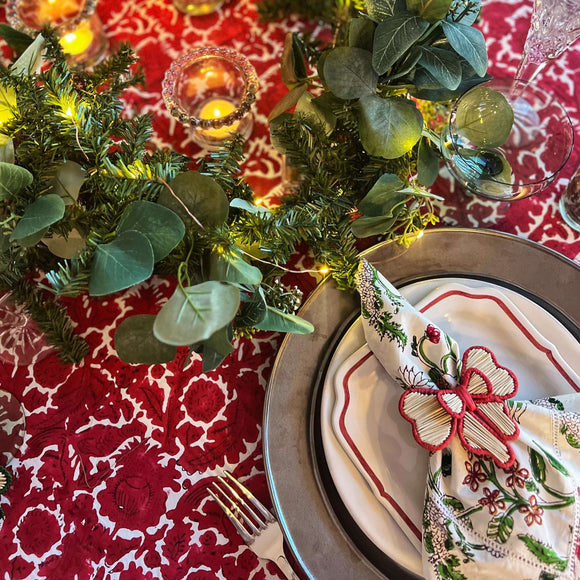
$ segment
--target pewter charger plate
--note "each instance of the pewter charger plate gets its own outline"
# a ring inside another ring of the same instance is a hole
[[[264,451],[268,483],[275,508],[291,550],[308,578],[319,580],[349,580],[417,578],[375,547],[357,526],[344,506],[334,486],[326,465],[320,437],[320,395],[327,364],[344,332],[361,313],[357,295],[341,291],[329,280],[316,288],[302,307],[300,315],[314,324],[316,332],[306,336],[288,335],[283,342],[273,369],[266,397],[264,416]],[[447,277],[482,279],[520,292],[538,303],[559,320],[576,339],[580,341],[580,266],[548,248],[515,236],[486,230],[443,228],[428,231],[408,248],[389,242],[381,243],[362,254],[398,287],[423,280]]]

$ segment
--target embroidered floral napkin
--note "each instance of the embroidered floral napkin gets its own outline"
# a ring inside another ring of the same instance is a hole
[[[514,580],[580,577],[579,503],[577,497],[580,491],[580,394],[563,395],[535,401],[513,401],[518,387],[517,377],[501,365],[501,353],[492,353],[483,345],[474,345],[461,355],[456,343],[410,305],[376,269],[363,259],[360,264],[358,281],[365,337],[370,348],[391,377],[402,386],[399,409],[417,443],[430,450],[422,532],[423,572],[426,578],[461,580],[509,577]]]

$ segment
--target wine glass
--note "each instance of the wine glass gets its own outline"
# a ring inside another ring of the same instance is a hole
[[[513,93],[513,81],[509,79],[494,79],[468,91],[460,97],[453,107],[448,125],[441,134],[441,151],[450,172],[465,189],[483,197],[504,201],[521,199],[542,191],[552,183],[567,161],[573,149],[574,135],[572,123],[564,107],[548,93],[532,83],[522,85],[517,95]],[[505,106],[513,111],[513,122],[505,122]],[[465,125],[459,117],[468,110],[469,123]]]

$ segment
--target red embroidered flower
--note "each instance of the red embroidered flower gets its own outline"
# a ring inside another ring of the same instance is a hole
[[[520,506],[518,509],[520,513],[525,514],[525,521],[528,526],[531,526],[535,523],[542,525],[542,516],[544,512],[543,508],[537,505],[537,499],[535,495],[532,495],[529,500],[529,505]]]
[[[524,488],[525,484],[525,480],[529,478],[530,474],[528,470],[524,468],[520,468],[519,462],[516,459],[510,469],[504,469],[505,473],[509,475],[506,481],[506,485],[509,487],[515,487]]]
[[[430,342],[434,344],[438,344],[440,340],[440,330],[435,327],[432,325],[428,325],[426,331],[425,330],[425,335]]]
[[[471,491],[475,492],[478,490],[480,482],[484,482],[487,478],[486,474],[482,470],[481,465],[478,460],[472,464],[466,460],[465,465],[467,473],[462,483],[470,486]]]
[[[486,487],[482,489],[485,497],[480,499],[478,503],[483,506],[487,506],[489,510],[490,515],[495,515],[499,510],[503,510],[505,507],[505,502],[499,498],[500,492],[498,489],[492,491]]]

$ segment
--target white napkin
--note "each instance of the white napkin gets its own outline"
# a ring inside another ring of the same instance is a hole
[[[501,353],[490,353],[483,347],[468,348],[461,361],[457,344],[406,302],[389,282],[366,261],[362,261],[359,270],[359,289],[361,296],[363,324],[367,343],[391,377],[404,386],[399,407],[419,444],[431,449],[426,486],[423,533],[423,570],[425,577],[446,579],[503,578],[508,574],[513,580],[580,577],[580,566],[576,554],[579,548],[580,436],[580,395],[565,395],[538,401],[509,401],[517,389],[517,378],[501,365]]]

